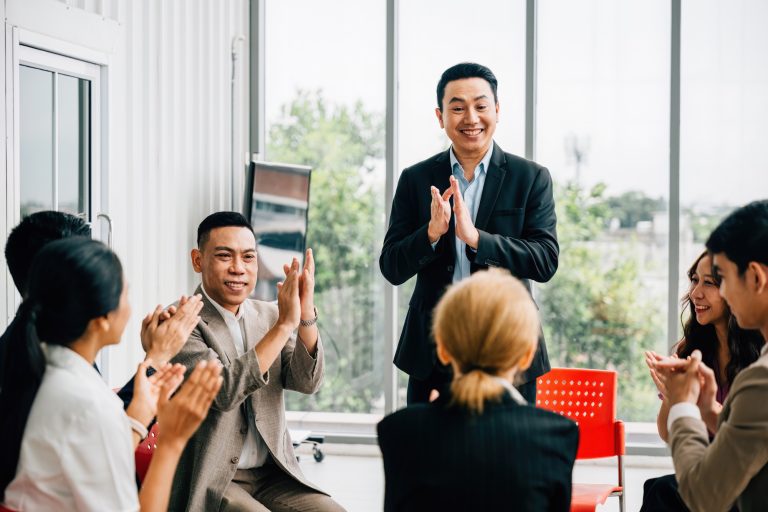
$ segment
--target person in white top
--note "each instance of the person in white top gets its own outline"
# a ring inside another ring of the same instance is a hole
[[[47,244],[33,260],[27,294],[8,337],[8,363],[15,371],[4,373],[0,398],[0,489],[4,505],[14,510],[166,510],[173,474],[185,444],[204,418],[222,382],[218,365],[200,364],[174,397],[170,398],[183,379],[183,366],[163,364],[153,376],[146,377],[147,361],[141,364],[135,378],[134,397],[124,413],[120,399],[104,383],[92,365],[99,349],[119,342],[131,312],[119,258],[100,242],[75,236]],[[134,481],[134,446],[146,433],[146,425],[156,415],[164,430],[139,494]]]

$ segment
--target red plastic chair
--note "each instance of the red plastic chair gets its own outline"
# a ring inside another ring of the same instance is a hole
[[[0,505],[0,512],[17,512],[12,509],[7,508],[1,504]]]
[[[616,419],[617,375],[615,371],[584,369],[553,368],[551,371],[537,379],[537,393],[536,406],[558,413],[576,422],[579,428],[580,436],[577,459],[588,459],[617,456],[618,465],[618,484],[573,484],[572,491],[571,512],[594,511],[598,504],[603,504],[608,496],[618,496],[620,511],[625,512],[624,475],[625,434],[623,422]]]
[[[135,459],[136,473],[139,483],[143,482],[153,455],[156,445],[159,433],[158,423],[155,422],[148,434],[147,438],[140,442],[135,451]]]

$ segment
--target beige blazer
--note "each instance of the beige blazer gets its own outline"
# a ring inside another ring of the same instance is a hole
[[[757,361],[739,373],[733,383],[720,416],[717,434],[711,444],[703,421],[688,417],[678,419],[673,423],[670,433],[670,445],[681,497],[692,511],[727,511],[736,501],[741,512],[768,511],[768,353],[764,353]]]
[[[277,305],[249,299],[241,307],[245,308],[242,322],[247,350],[242,356],[238,355],[227,326],[215,308],[204,295],[201,320],[174,361],[185,365],[189,371],[201,360],[219,360],[222,365],[223,385],[206,418],[185,448],[175,475],[169,509],[173,511],[219,511],[224,492],[234,476],[247,432],[245,401],[250,400],[257,428],[264,440],[276,464],[298,481],[313,489],[321,491],[305,479],[298,465],[285,421],[284,389],[310,394],[320,389],[324,369],[322,342],[318,340],[316,356],[311,356],[301,342],[297,343],[294,334],[283,349],[281,355],[264,375],[253,347],[275,323],[278,317]]]

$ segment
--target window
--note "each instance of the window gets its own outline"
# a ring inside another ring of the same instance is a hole
[[[553,280],[538,289],[543,325],[553,366],[615,369],[620,372],[619,417],[631,421],[653,421],[660,404],[641,355],[645,349],[666,352],[666,313],[668,244],[670,11],[668,1],[635,1],[563,0],[538,3],[538,123],[536,160],[550,169],[555,183],[560,253],[559,269]]]
[[[89,220],[93,218],[91,186],[95,162],[92,141],[95,116],[93,90],[99,87],[99,67],[94,65],[27,47],[21,45],[19,53],[19,134],[20,213],[22,217],[41,210],[52,209],[80,215]]]
[[[681,165],[680,188],[681,216],[680,251],[681,293],[689,286],[684,274],[701,251],[708,235],[724,216],[737,207],[768,195],[768,147],[765,143],[765,135],[768,131],[768,69],[761,64],[768,47],[768,37],[763,22],[768,16],[768,4],[757,2],[724,2],[710,0],[685,4],[683,11],[681,86]]]
[[[385,3],[374,0],[345,0],[330,4],[304,0],[279,1],[269,0],[265,6],[266,25],[265,46],[266,160],[273,162],[304,165],[312,167],[307,245],[313,249],[317,266],[315,296],[325,353],[326,374],[323,388],[313,396],[291,393],[286,396],[288,409],[336,412],[382,413],[384,405],[383,386],[384,372],[391,368],[391,361],[384,360],[383,319],[383,282],[376,259],[384,234],[384,204],[382,191],[384,180],[385,41]]]

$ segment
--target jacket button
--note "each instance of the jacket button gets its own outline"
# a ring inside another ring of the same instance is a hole
[[[239,457],[235,456],[236,457],[232,457],[231,461],[233,464],[237,464],[239,461]]]
[[[243,427],[240,429],[240,433],[243,434],[247,434],[248,430],[248,428],[247,427]]]
[[[448,272],[453,272],[454,270],[454,266],[452,265],[448,265],[446,268]]]

